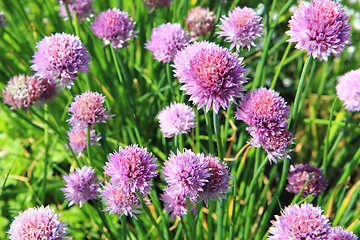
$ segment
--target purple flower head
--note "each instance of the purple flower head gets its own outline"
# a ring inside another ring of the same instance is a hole
[[[7,24],[7,19],[5,17],[3,12],[0,12],[0,28],[2,26],[6,26]]]
[[[79,72],[87,73],[89,70],[89,63],[91,59],[85,47],[80,40],[79,37],[65,33],[56,33],[42,39],[42,40],[35,45],[38,50],[34,55],[32,61],[31,69],[37,72],[36,75],[41,78],[51,79],[51,78],[59,80],[59,84],[64,88],[66,87],[70,88],[77,76]]]
[[[49,93],[49,91],[55,91],[49,87],[51,83],[47,83],[47,80],[38,78],[35,76],[19,75],[13,77],[9,80],[5,89],[2,93],[4,98],[4,103],[11,105],[11,110],[18,109],[24,109],[36,104],[38,101],[47,100],[43,98],[45,98]]]
[[[288,185],[286,186],[286,190],[295,194],[299,193],[305,184],[308,179],[312,176],[308,183],[304,189],[301,195],[302,197],[306,197],[314,193],[314,196],[318,196],[326,189],[327,185],[327,181],[323,174],[323,171],[316,167],[311,165],[305,164],[298,164],[294,166],[291,164],[288,177]]]
[[[174,58],[177,53],[183,49],[190,42],[190,38],[187,32],[183,29],[179,23],[165,23],[160,25],[152,30],[151,36],[151,40],[148,40],[145,45],[145,48],[149,50],[153,53],[154,58],[160,62],[170,62]]]
[[[215,14],[207,8],[207,9],[198,6],[188,12],[188,15],[185,21],[189,30],[190,30],[190,34],[193,40],[197,40],[200,36],[205,35],[211,32],[214,28],[214,26]]]
[[[95,199],[99,198],[100,192],[99,183],[100,185],[101,181],[97,181],[97,177],[95,175],[95,170],[91,167],[85,166],[79,169],[75,169],[75,173],[71,171],[69,175],[63,175],[63,179],[64,179],[66,183],[64,188],[59,189],[65,193],[66,201],[69,202],[69,207],[75,203],[80,205],[80,209],[89,199]]]
[[[173,219],[177,216],[182,217],[180,216],[187,215],[187,198],[185,194],[182,194],[178,192],[174,192],[172,188],[166,187],[164,190],[164,194],[161,195],[161,199],[165,204],[164,209],[169,212],[171,212],[171,216],[170,214],[171,219]],[[189,198],[191,206],[192,205],[196,203],[196,198],[192,197],[190,198]],[[194,207],[190,207],[193,214],[197,211]]]
[[[344,102],[343,106],[348,110],[353,111],[360,111],[360,69],[356,69],[358,70],[353,70],[340,77],[338,80],[338,83],[336,87],[337,96],[338,96],[340,100]]]
[[[138,214],[142,211],[137,210],[141,205],[140,201],[134,192],[124,192],[122,189],[117,187],[110,183],[106,182],[104,186],[102,191],[101,189],[101,196],[105,199],[101,201],[107,206],[103,211],[109,211],[109,214],[119,214],[120,216],[124,215],[134,217],[136,220],[136,216],[133,214]]]
[[[331,228],[329,220],[326,215],[322,215],[323,210],[319,207],[315,207],[314,208],[312,204],[304,203],[300,205],[291,205],[285,208],[282,212],[281,216],[275,216],[276,220],[270,222],[274,225],[268,230],[272,236],[270,236],[266,239],[273,240],[300,239],[304,239],[308,240],[313,239],[320,240],[324,239],[325,240],[329,239],[328,234]]]
[[[327,61],[328,57],[332,54],[336,57],[340,57],[340,52],[344,51],[346,45],[351,44],[348,38],[352,35],[349,33],[351,26],[349,22],[349,18],[346,14],[346,12],[339,3],[331,0],[314,0],[309,3],[304,3],[297,9],[289,22],[290,30],[285,33],[290,36],[289,42],[297,42],[295,47],[298,49],[307,50],[308,55],[312,54],[313,58],[317,58],[321,61],[323,60]]]
[[[92,5],[94,1],[95,0],[72,0],[68,5],[70,12],[70,13],[73,18],[73,10],[75,10],[77,19],[80,23],[88,17],[92,15],[93,8]],[[67,3],[63,2],[59,9],[60,9],[60,14],[59,14],[62,18],[63,16],[65,20],[68,20],[68,16],[64,5],[65,4]]]
[[[240,84],[247,83],[247,78],[243,76],[248,70],[244,69],[243,58],[238,58],[237,53],[231,53],[225,48],[213,43],[202,41],[190,45],[176,55],[174,59],[175,77],[179,77],[179,83],[186,83],[181,88],[186,94],[191,96],[190,99],[194,104],[198,103],[198,110],[205,105],[208,112],[212,106],[214,111],[218,114],[220,104],[224,110],[229,106],[229,102],[236,103],[235,98],[242,97],[241,91],[247,90]]]
[[[202,199],[208,207],[208,199],[214,200],[216,197],[220,202],[220,198],[227,199],[223,194],[232,191],[227,188],[232,185],[228,184],[231,179],[229,175],[228,167],[226,166],[225,162],[222,162],[217,158],[210,155],[204,158],[203,161],[207,163],[207,169],[209,169],[210,176],[206,179],[208,180],[203,187],[203,191],[199,193],[200,202]]]
[[[183,195],[191,197],[197,197],[199,193],[204,191],[203,186],[209,181],[207,180],[210,176],[210,170],[211,169],[207,168],[208,163],[202,160],[204,158],[203,154],[196,154],[190,150],[184,149],[183,154],[177,149],[177,155],[171,151],[168,161],[165,161],[162,171],[163,176],[165,180],[169,185],[169,190],[178,196]]]
[[[338,226],[336,227],[332,227],[329,234],[329,239],[334,240],[357,240],[358,238],[352,231],[348,231],[343,228],[343,227]]]
[[[270,135],[274,136],[279,133],[288,126],[286,121],[289,117],[290,110],[285,101],[279,94],[273,90],[261,87],[252,91],[245,95],[245,96],[239,105],[235,114],[235,119],[244,121],[249,127],[249,132],[254,132],[257,134],[266,136]]]
[[[75,101],[71,103],[71,105],[68,109],[71,113],[71,117],[68,121],[70,125],[77,129],[85,129],[90,125],[94,125],[95,123],[104,122],[112,117],[114,115],[108,115],[109,111],[104,108],[103,105],[105,101],[105,97],[98,93],[88,91],[79,95],[75,96]]]
[[[225,41],[231,43],[230,48],[231,49],[235,47],[239,52],[240,46],[242,50],[242,48],[246,46],[250,50],[251,46],[256,46],[254,40],[262,35],[263,25],[264,24],[260,24],[262,18],[256,15],[256,12],[251,8],[245,7],[242,9],[239,7],[235,7],[234,10],[229,12],[229,17],[223,15],[221,19],[220,17],[221,24],[217,25],[222,31],[218,31],[219,37],[226,37]]]
[[[195,113],[192,108],[183,103],[175,103],[170,103],[170,106],[166,106],[165,108],[161,110],[157,117],[159,121],[160,125],[160,129],[164,136],[169,138],[181,134],[186,133],[191,131],[191,129],[196,127],[196,121],[195,117],[196,117]]]
[[[156,160],[152,155],[152,153],[149,153],[146,148],[139,148],[136,144],[123,148],[119,146],[119,152],[113,151],[115,152],[109,155],[108,160],[109,160],[104,168],[104,173],[111,177],[110,182],[115,186],[125,192],[135,192],[135,190],[142,194],[147,195],[152,185],[150,182],[158,174]]]
[[[174,0],[143,0],[143,4],[144,4],[146,8],[149,13],[153,12],[154,10],[162,6],[164,6],[169,7],[171,2]]]
[[[135,22],[133,22],[131,16],[126,11],[121,11],[116,8],[112,8],[114,9],[109,9],[104,12],[99,13],[99,16],[92,22],[90,27],[94,34],[94,35],[103,40],[103,45],[107,45],[111,44],[113,48],[117,49],[121,48],[125,48],[129,44],[128,42],[131,37],[135,37],[138,32],[133,30],[135,26]]]
[[[85,129],[79,129],[81,130],[75,129],[70,130],[72,131],[67,132],[69,141],[69,144],[71,148],[74,152],[75,154],[79,154],[83,152],[87,149],[87,130]],[[96,134],[94,129],[90,130],[90,145],[94,145],[101,139],[100,134]]]
[[[66,230],[66,224],[60,220],[58,220],[59,215],[52,208],[48,206],[42,206],[40,207],[29,208],[15,217],[12,223],[11,223],[9,231],[7,233],[11,235],[9,240],[40,239],[55,239],[59,240],[70,239],[64,235],[71,231]]]

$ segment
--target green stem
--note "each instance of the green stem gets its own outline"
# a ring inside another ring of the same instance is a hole
[[[303,95],[300,102],[300,107],[298,108],[302,109],[306,98],[307,96],[308,91],[311,84],[311,81],[313,77],[316,67],[316,61],[314,61],[313,60],[312,65],[309,76],[308,75],[308,80],[305,86],[305,88],[303,92]]]
[[[221,161],[223,161],[224,155],[224,151],[222,142],[220,126],[218,116],[219,115],[214,112],[216,111],[213,111],[213,117],[214,131],[216,136],[216,140],[218,151],[218,157],[219,157]]]
[[[171,101],[176,101],[176,97],[175,92],[173,85],[171,73],[170,67],[170,63],[166,63],[166,67],[167,79],[170,89],[171,95]]]
[[[190,234],[191,238],[189,239],[196,239],[196,224],[194,218],[194,217],[191,210],[192,206],[191,207],[190,199],[188,198],[186,198],[187,208],[187,217],[190,228]]]
[[[41,199],[42,203],[44,203],[46,194],[46,187],[47,177],[48,163],[49,153],[48,155],[49,141],[49,135],[48,133],[49,127],[47,123],[48,119],[48,106],[46,102],[44,105],[44,118],[45,122],[44,131],[44,144],[45,148],[44,165],[44,171],[43,186]]]
[[[121,216],[122,233],[122,236],[124,240],[128,239],[127,238],[126,235],[127,237],[127,233],[126,220],[126,216],[122,215],[124,216]]]
[[[87,151],[90,164],[90,166],[94,167],[93,166],[91,151],[91,137],[90,132],[91,134],[90,124],[87,128],[86,140],[87,146]]]
[[[72,33],[76,34],[76,32],[73,25],[72,24],[72,18],[68,4],[64,3],[63,5],[64,5],[67,15],[68,19],[70,24],[69,23]]]
[[[107,228],[112,240],[114,240],[118,239],[114,234],[111,228],[110,227],[110,226],[106,217],[102,211],[100,209],[98,202],[94,200],[91,200],[91,202],[93,206],[96,210],[106,228]]]
[[[165,240],[162,232],[158,224],[152,215],[148,207],[144,201],[144,200],[140,193],[136,190],[135,191],[135,192],[140,201],[143,208],[150,219],[153,225],[154,225],[158,232],[160,239]]]
[[[292,131],[295,132],[298,119],[298,115],[301,110],[300,108],[299,110],[299,104],[301,97],[301,95],[305,81],[306,74],[310,63],[312,58],[311,55],[308,55],[303,67],[303,68],[299,82],[294,102],[293,111],[292,117],[290,121],[291,121],[292,127]]]
[[[281,63],[277,66],[275,74],[271,84],[270,89],[274,89],[279,75],[284,64],[286,58],[291,48],[292,44],[293,43],[289,43],[280,62]]]
[[[187,231],[187,229],[182,216],[181,218],[180,216],[182,227],[183,227],[186,238],[187,239],[189,239],[190,240],[189,235]]]
[[[211,154],[215,155],[214,146],[213,137],[212,126],[211,119],[208,112],[206,111],[205,107],[203,108],[206,122],[207,128],[208,138],[209,150]]]

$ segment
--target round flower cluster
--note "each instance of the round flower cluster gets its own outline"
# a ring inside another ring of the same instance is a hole
[[[235,119],[243,121],[250,126],[247,129],[251,136],[250,144],[255,147],[263,147],[268,154],[270,162],[274,162],[277,163],[276,158],[281,159],[285,157],[289,157],[287,153],[292,150],[287,149],[287,146],[293,143],[293,136],[288,130],[286,121],[289,117],[290,110],[285,101],[277,92],[261,87],[261,88],[250,91],[243,99],[239,105],[235,114]]]
[[[309,180],[303,191],[301,195],[302,197],[306,197],[312,194],[316,196],[320,195],[327,187],[327,181],[323,174],[322,170],[321,170],[315,166],[310,165],[306,164],[298,164],[294,166],[291,164],[288,177],[288,185],[286,186],[286,190],[295,194],[298,194],[304,186],[307,181]]]
[[[164,136],[168,138],[173,137],[177,135],[189,132],[191,129],[196,127],[195,113],[192,108],[183,103],[176,103],[170,103],[170,106],[166,106],[163,110],[161,110],[157,117],[159,121],[160,125],[160,129]]]
[[[360,111],[360,69],[356,69],[358,70],[353,70],[340,77],[338,80],[338,83],[336,87],[337,96],[338,96],[340,100],[344,102],[343,106],[344,104],[345,109],[352,111]]]
[[[58,220],[59,215],[52,208],[48,206],[43,206],[39,207],[29,208],[22,213],[15,217],[12,223],[11,223],[9,231],[7,233],[11,235],[9,240],[35,239],[52,239],[63,240],[70,238],[65,236],[71,231],[66,230],[66,224],[60,220]]]
[[[2,93],[4,99],[4,103],[10,105],[12,110],[17,109],[24,109],[36,104],[37,103],[41,103],[52,99],[57,93],[57,89],[55,83],[51,79],[41,78],[35,76],[19,75],[13,77],[9,80],[5,89]]]
[[[223,31],[218,31],[219,37],[226,37],[225,41],[231,43],[230,48],[231,49],[235,47],[239,52],[240,46],[242,49],[245,45],[250,51],[251,46],[256,46],[254,40],[262,35],[263,26],[260,22],[262,18],[256,15],[256,13],[253,9],[246,7],[242,9],[239,7],[235,7],[233,11],[229,13],[229,17],[223,16],[220,20],[222,24],[216,25]]]
[[[231,186],[227,183],[230,181],[229,171],[224,163],[220,163],[219,159],[211,156],[204,157],[204,154],[197,154],[189,150],[184,149],[182,154],[178,149],[177,154],[170,152],[169,160],[165,162],[162,172],[164,178],[168,185],[164,190],[164,194],[160,197],[165,204],[165,209],[171,212],[171,218],[175,218],[175,216],[181,216],[187,214],[187,204],[186,199],[188,198],[191,204],[196,203],[198,196],[200,201],[204,200],[207,206],[208,202],[208,199],[219,198],[226,198],[223,194],[229,192],[228,186]],[[192,209],[193,212],[196,209]]]
[[[87,18],[88,17],[92,15],[93,8],[92,5],[94,1],[95,0],[72,0],[70,3],[62,2],[62,4],[59,9],[60,9],[60,14],[59,14],[62,18],[63,16],[65,20],[68,20],[68,16],[64,4],[68,4],[69,10],[72,17],[73,17],[73,10],[75,10],[77,20],[80,22],[81,22]]]
[[[171,2],[174,0],[143,0],[143,4],[144,4],[146,8],[149,13],[153,12],[154,10],[162,6],[164,6],[169,7]]]
[[[101,181],[97,181],[94,169],[85,165],[84,167],[75,170],[75,172],[72,172],[68,175],[64,175],[63,178],[66,183],[64,188],[59,189],[65,193],[66,201],[68,201],[70,206],[75,203],[80,205],[80,209],[89,199],[95,199],[99,198],[99,189],[100,191],[99,185]]]
[[[309,3],[304,3],[297,9],[289,22],[290,30],[285,33],[290,36],[289,42],[294,42],[298,43],[294,46],[298,49],[307,50],[308,55],[312,55],[314,59],[317,58],[321,61],[323,60],[327,61],[329,56],[332,54],[336,57],[340,57],[340,53],[344,51],[346,45],[351,44],[349,40],[351,34],[349,33],[351,26],[349,22],[349,18],[346,14],[346,11],[342,8],[340,4],[335,1],[329,0],[314,0]]]
[[[198,6],[188,12],[188,15],[185,21],[189,30],[190,30],[190,34],[192,38],[192,40],[197,40],[200,36],[205,35],[209,33],[214,29],[214,25],[215,15],[213,12],[208,9],[203,8]]]
[[[147,195],[151,189],[152,184],[149,182],[158,175],[156,160],[152,155],[152,153],[149,153],[146,148],[141,148],[136,145],[132,145],[124,148],[120,147],[118,152],[115,151],[109,155],[108,160],[104,169],[104,173],[110,177],[110,182],[105,183],[104,188],[101,192],[103,198],[105,198],[104,203],[107,207],[104,211],[109,211],[110,214],[115,213],[119,214],[121,217],[123,214],[135,217],[132,213],[139,213],[137,209],[141,203],[136,195],[137,191],[143,198]]]
[[[109,9],[104,12],[99,13],[98,17],[92,22],[90,27],[94,34],[94,35],[103,40],[103,44],[107,45],[111,44],[113,48],[117,49],[121,48],[125,48],[129,44],[128,42],[131,37],[135,37],[138,32],[133,30],[135,26],[135,22],[133,22],[131,16],[126,11],[121,11],[116,8],[112,8],[114,9]]]
[[[181,88],[186,94],[191,96],[189,100],[198,105],[198,110],[205,105],[208,112],[212,106],[214,110],[217,114],[221,105],[224,110],[229,106],[229,102],[236,103],[235,98],[242,97],[241,91],[247,90],[241,84],[247,83],[247,78],[243,76],[248,70],[244,69],[243,58],[238,58],[237,53],[230,53],[226,48],[225,49],[214,43],[204,41],[196,42],[186,47],[174,57],[174,77],[179,77],[179,82],[184,84]]]
[[[70,88],[77,76],[79,72],[87,73],[89,71],[89,67],[88,63],[91,59],[85,47],[80,40],[79,37],[65,33],[57,33],[46,37],[36,44],[38,51],[34,54],[31,67],[32,70],[36,71],[36,76],[47,79],[55,79],[59,80],[59,84],[64,88],[66,87]]]
[[[164,23],[153,29],[151,35],[151,40],[147,41],[144,47],[149,50],[153,53],[154,58],[160,62],[170,62],[174,58],[176,54],[180,51],[190,42],[190,38],[187,32],[183,29],[179,23]]]

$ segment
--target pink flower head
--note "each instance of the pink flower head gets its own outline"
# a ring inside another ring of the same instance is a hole
[[[73,10],[75,10],[77,21],[81,22],[87,18],[88,17],[92,15],[93,8],[92,5],[94,1],[95,0],[72,0],[68,5],[70,12],[70,13],[73,18]],[[62,2],[62,4],[59,9],[60,9],[60,14],[59,14],[62,18],[63,16],[65,20],[68,20],[68,17],[64,4],[67,4],[64,2]]]
[[[215,14],[207,8],[207,9],[198,6],[188,12],[188,15],[185,21],[190,31],[190,34],[193,40],[195,40],[201,36],[210,33],[214,28],[214,26]]]
[[[179,23],[165,23],[153,29],[151,36],[151,40],[148,40],[145,45],[145,48],[149,50],[153,53],[154,58],[160,62],[170,62],[174,58],[177,53],[183,49],[190,42],[190,38],[187,32],[183,29]]]
[[[70,125],[79,130],[84,129],[91,125],[94,125],[95,123],[104,122],[112,117],[114,115],[108,115],[109,111],[104,108],[103,105],[105,101],[105,97],[98,93],[88,91],[79,95],[75,96],[75,101],[71,103],[71,105],[68,109],[71,113],[71,117],[68,121]]]
[[[314,166],[306,164],[298,164],[294,166],[291,164],[288,177],[288,185],[286,186],[286,190],[295,194],[298,194],[304,186],[308,179],[312,176],[303,191],[301,195],[302,197],[306,197],[312,194],[316,196],[320,195],[327,187],[327,181],[323,174],[322,170]]]
[[[105,174],[111,177],[110,182],[115,186],[121,190],[125,192],[135,192],[135,190],[144,195],[148,194],[150,190],[152,185],[150,182],[158,174],[156,160],[152,155],[152,153],[149,153],[146,148],[139,148],[136,144],[123,148],[119,146],[119,152],[113,151],[115,152],[109,155],[108,160],[109,160],[104,168],[104,174]]]
[[[164,209],[169,212],[171,212],[171,216],[170,214],[171,219],[174,219],[176,215],[177,216],[182,217],[180,216],[187,215],[188,211],[187,210],[187,198],[185,194],[182,194],[178,192],[173,192],[173,188],[165,187],[164,192],[165,193],[161,195],[161,199],[164,203]],[[196,203],[196,198],[191,197],[193,198],[189,198],[191,206],[192,205]],[[192,206],[191,209],[192,213],[195,213],[196,209]]]
[[[317,58],[321,61],[323,60],[327,61],[328,57],[332,54],[336,57],[340,57],[340,52],[344,52],[345,46],[352,43],[349,40],[351,34],[349,33],[351,26],[349,22],[349,18],[346,14],[346,12],[339,3],[331,0],[314,0],[309,3],[304,3],[297,9],[289,22],[290,30],[285,33],[290,36],[289,42],[296,42],[296,49],[308,50],[308,55],[312,54],[313,58]]]
[[[75,154],[79,154],[83,152],[87,149],[87,130],[85,129],[79,129],[81,130],[75,129],[70,130],[72,131],[67,132],[69,141],[69,144],[71,148],[74,152]],[[94,129],[90,130],[90,145],[94,145],[101,139],[100,134],[96,134]]]
[[[347,110],[354,111],[360,111],[360,69],[356,69],[358,70],[353,70],[340,77],[338,80],[338,83],[336,87],[337,96],[338,96],[340,100],[344,102],[343,105]]]
[[[153,12],[154,10],[162,6],[164,6],[169,7],[171,2],[174,0],[143,0],[143,4],[144,4],[146,8],[149,13]]]
[[[75,172],[72,172],[68,175],[63,175],[63,179],[64,179],[66,183],[64,188],[59,189],[65,193],[66,201],[69,202],[69,207],[75,203],[80,205],[80,209],[89,199],[98,199],[100,194],[99,189],[100,191],[99,184],[102,182],[97,180],[94,169],[91,167],[85,166],[79,169],[75,169]]]
[[[334,240],[357,240],[358,238],[352,231],[348,231],[343,228],[343,227],[338,226],[336,227],[332,227],[329,234],[329,239]]]
[[[268,154],[270,162],[277,162],[276,158],[282,159],[285,157],[290,157],[286,154],[292,150],[286,149],[288,145],[293,144],[293,136],[287,129],[287,123],[286,121],[289,117],[290,110],[285,101],[277,92],[261,87],[261,88],[250,91],[243,99],[239,105],[235,114],[235,119],[243,121],[250,126],[247,129],[252,137],[250,144],[255,147],[261,147],[265,149]]]
[[[196,127],[195,113],[192,108],[183,103],[170,103],[170,106],[166,106],[163,110],[161,110],[157,117],[159,121],[160,125],[160,129],[164,136],[170,138],[168,137],[173,137],[179,134],[188,133],[191,129]]]
[[[129,215],[132,217],[136,218],[135,214],[141,213],[141,211],[137,210],[141,205],[140,201],[137,196],[134,192],[124,192],[121,188],[117,187],[110,183],[106,182],[104,186],[102,191],[101,189],[101,196],[105,199],[101,201],[107,206],[103,211],[109,211],[109,215],[112,214],[120,214],[120,218],[123,215],[127,216]]]
[[[77,76],[79,72],[88,73],[89,63],[91,59],[85,47],[77,36],[64,33],[56,33],[42,39],[42,40],[35,45],[38,50],[34,55],[32,61],[31,69],[37,72],[36,75],[41,78],[52,79],[58,79],[61,86],[70,88]]]
[[[179,83],[185,83],[181,88],[186,94],[191,96],[190,99],[194,104],[198,103],[198,110],[205,105],[208,112],[212,106],[214,110],[217,114],[221,105],[224,110],[229,106],[229,102],[236,103],[235,98],[242,97],[241,91],[247,90],[240,84],[247,83],[247,78],[243,76],[248,70],[244,69],[243,58],[238,58],[237,53],[230,53],[226,48],[225,49],[214,43],[204,41],[196,42],[188,46],[183,50],[177,54],[174,60],[175,77],[179,77]]]
[[[240,46],[242,49],[245,45],[250,51],[251,46],[256,46],[254,40],[262,35],[263,25],[264,24],[260,24],[262,18],[256,15],[256,12],[251,8],[245,7],[242,9],[239,7],[235,7],[234,10],[229,12],[229,17],[223,16],[220,20],[222,24],[216,25],[223,31],[218,31],[219,37],[226,37],[225,41],[231,43],[230,48],[231,49],[235,47],[239,52]]]
[[[203,161],[203,154],[196,154],[190,150],[184,149],[182,154],[178,149],[177,154],[171,152],[170,156],[168,161],[165,161],[162,173],[165,180],[169,185],[169,191],[170,191],[179,196],[183,195],[191,197],[197,197],[199,193],[204,191],[203,189],[204,185],[208,182],[208,177],[210,177],[210,170],[211,169],[207,168],[208,162]]]
[[[287,207],[283,210],[281,216],[275,216],[276,220],[270,222],[274,225],[268,230],[272,235],[267,238],[269,240],[275,240],[298,239],[306,239],[327,240],[331,228],[329,220],[326,215],[322,215],[323,210],[319,207],[315,207],[314,208],[312,204],[304,203],[299,206],[295,204]]]
[[[227,199],[223,194],[232,191],[227,188],[232,185],[228,184],[231,179],[228,168],[224,162],[219,162],[221,161],[217,158],[210,155],[204,158],[203,161],[207,163],[207,169],[209,169],[210,176],[207,179],[207,181],[203,187],[203,191],[200,191],[199,194],[200,201],[203,199],[207,207],[209,199],[214,200],[216,197],[220,202],[220,198]]]
[[[48,206],[42,206],[40,207],[29,208],[17,216],[16,216],[10,226],[10,228],[7,233],[11,235],[9,240],[23,240],[27,239],[31,240],[44,239],[55,239],[59,240],[70,239],[64,235],[71,231],[66,230],[66,224],[60,220],[58,220],[59,215],[52,208]]]
[[[4,103],[10,105],[12,110],[17,109],[22,109],[27,108],[35,104],[40,97],[42,92],[39,88],[41,85],[41,83],[35,76],[19,75],[13,77],[9,80],[5,89],[2,93],[4,99]]]
[[[129,41],[131,37],[135,37],[138,32],[133,30],[135,26],[135,22],[133,22],[131,16],[126,11],[121,11],[116,8],[112,8],[114,9],[109,9],[104,12],[99,13],[99,15],[91,25],[90,27],[94,34],[94,35],[103,40],[103,44],[106,45],[111,44],[115,49],[124,48],[129,45],[128,41]]]

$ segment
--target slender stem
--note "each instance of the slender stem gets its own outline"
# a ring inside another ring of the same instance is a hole
[[[274,89],[279,75],[284,64],[286,58],[291,48],[292,44],[293,43],[289,43],[280,62],[281,63],[277,66],[275,74],[273,78],[272,83],[270,89]]]
[[[90,135],[91,133],[90,124],[87,128],[86,140],[87,146],[87,151],[90,164],[90,166],[93,166],[91,151],[91,135]]]
[[[219,121],[218,114],[215,113],[215,111],[213,111],[213,118],[214,130],[216,137],[217,146],[218,150],[218,157],[219,157],[221,161],[223,161],[224,155],[224,151],[222,141],[220,127]]]
[[[76,34],[76,32],[73,25],[72,24],[72,18],[71,13],[69,7],[67,3],[62,4],[64,5],[67,15],[68,19],[70,24],[69,23],[72,33]]]
[[[135,191],[135,192],[140,201],[143,208],[153,224],[157,230],[159,234],[160,239],[165,240],[162,232],[158,224],[152,215],[148,207],[144,201],[144,200],[140,193],[136,190]]]
[[[124,81],[122,75],[120,71],[119,62],[114,49],[111,45],[110,47],[111,53],[114,61],[115,67],[119,80],[120,84],[124,84]]]
[[[124,240],[128,239],[127,238],[126,235],[127,237],[127,233],[126,220],[126,216],[122,215],[124,216],[121,216],[122,233],[122,236]]]
[[[41,200],[44,204],[46,193],[46,188],[48,164],[49,155],[48,157],[49,139],[49,135],[48,133],[49,127],[47,123],[48,121],[48,106],[46,102],[44,105],[44,118],[45,122],[44,131],[44,142],[45,148],[44,165],[44,171],[43,186]]]
[[[180,217],[182,226],[183,227],[186,238],[186,239],[190,239],[189,236],[189,234],[188,234],[186,226],[182,217]]]
[[[301,99],[299,108],[300,110],[300,112],[303,107],[305,100],[307,96],[308,91],[311,84],[311,81],[313,77],[316,67],[316,61],[313,61],[311,65],[312,65],[309,76],[308,75],[308,80],[306,84],[304,89],[302,98]]]
[[[233,240],[234,236],[234,232],[235,220],[236,222],[235,218],[236,212],[235,214],[236,208],[236,199],[237,193],[236,180],[236,176],[234,176],[233,181],[234,184],[233,189],[233,193],[232,200],[233,202],[232,213],[230,225],[230,229],[229,240]]]
[[[114,240],[119,238],[115,237],[114,233],[113,233],[111,228],[110,227],[107,219],[103,212],[101,211],[99,205],[97,201],[93,200],[91,200],[91,202],[93,206],[96,210],[98,213],[98,214],[102,220],[102,221],[107,229],[108,229],[109,234],[111,235],[111,239]]]
[[[167,79],[170,89],[171,95],[171,99],[172,101],[176,101],[176,97],[175,92],[173,85],[171,73],[170,67],[170,63],[166,63],[166,67]]]
[[[212,127],[211,119],[208,112],[206,111],[205,107],[203,108],[206,122],[207,128],[208,138],[209,150],[211,154],[215,155],[214,146],[213,138]]]
[[[290,119],[292,126],[292,131],[295,132],[298,118],[299,111],[300,111],[299,107],[299,103],[301,98],[301,95],[305,81],[306,74],[310,63],[312,58],[311,55],[308,55],[303,67],[303,68],[299,82],[294,102],[293,112],[291,120]]]
[[[196,225],[194,219],[194,217],[191,210],[192,206],[191,207],[190,199],[188,198],[186,198],[187,208],[187,217],[190,228],[190,233],[191,239],[196,239]]]

